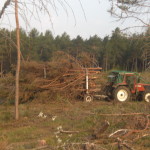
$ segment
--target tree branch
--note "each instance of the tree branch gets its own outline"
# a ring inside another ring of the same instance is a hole
[[[11,1],[12,0],[8,0],[4,3],[4,7],[3,5],[1,12],[0,10],[0,20],[1,18],[4,13],[6,8],[10,5]]]

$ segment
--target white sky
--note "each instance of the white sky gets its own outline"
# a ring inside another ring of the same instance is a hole
[[[49,19],[47,15],[42,15],[40,16],[41,20],[41,23],[40,23],[32,18],[29,22],[31,27],[23,25],[25,24],[23,20],[20,20],[20,25],[29,32],[34,27],[39,30],[37,31],[43,32],[46,30],[50,30],[53,32],[54,36],[59,35],[60,35],[65,32],[72,38],[74,38],[78,35],[82,36],[84,38],[88,38],[91,36],[95,35],[95,34],[102,38],[107,35],[111,35],[112,31],[117,27],[119,27],[122,29],[131,25],[133,23],[128,21],[124,24],[121,22],[116,22],[114,18],[107,12],[110,7],[110,5],[109,0],[81,0],[84,10],[85,11],[83,11],[81,6],[79,0],[66,0],[73,10],[73,11],[75,15],[75,19],[74,20],[73,14],[70,8],[66,6],[67,12],[67,14],[60,4],[56,0],[58,16],[56,13],[52,8],[53,7],[49,8],[50,10],[51,19],[53,23],[54,31],[53,29]],[[10,29],[13,29],[15,25],[15,20],[14,15],[4,15],[2,20],[1,18],[0,23],[0,27],[6,27]],[[1,8],[6,0],[1,0],[0,4]],[[7,11],[11,10],[8,6]],[[85,12],[86,18],[85,20],[84,14]],[[9,24],[8,22],[8,17],[10,22]]]

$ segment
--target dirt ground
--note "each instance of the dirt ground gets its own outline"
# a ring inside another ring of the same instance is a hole
[[[90,150],[94,149],[105,150],[133,149],[138,150],[150,150],[150,129],[149,118],[148,114],[150,114],[150,104],[143,102],[132,102],[122,103],[108,102],[101,100],[95,100],[91,103],[86,103],[81,101],[75,100],[70,101],[63,99],[58,100],[60,101],[40,104],[35,101],[30,103],[20,105],[19,109],[20,111],[20,117],[19,121],[14,121],[14,106],[6,105],[0,105],[0,150],[35,150],[42,149],[46,150],[50,149],[54,149],[79,150],[77,149],[86,150]]]

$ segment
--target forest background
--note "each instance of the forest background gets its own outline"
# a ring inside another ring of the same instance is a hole
[[[102,38],[97,35],[92,36],[88,39],[83,39],[79,34],[76,38],[72,39],[70,37],[67,33],[54,37],[52,33],[49,29],[44,33],[40,32],[34,28],[28,33],[23,29],[21,29],[21,53],[23,61],[29,61],[44,62],[51,61],[53,57],[56,53],[54,52],[61,51],[67,53],[72,56],[78,60],[82,59],[88,56],[91,59],[86,61],[91,61],[96,59],[97,62],[92,64],[92,66],[88,66],[88,63],[83,64],[84,67],[98,67],[98,66],[102,67],[105,72],[112,69],[116,69],[132,71],[137,71],[139,72],[147,70],[149,67],[149,43],[150,37],[149,39],[150,32],[148,28],[145,33],[138,34],[134,34],[130,36],[125,34],[118,28],[112,31],[112,35]],[[17,57],[16,52],[16,48],[14,42],[16,39],[15,30],[11,31],[4,29],[0,29],[0,56],[1,72],[1,76],[12,71],[12,67],[16,64]]]

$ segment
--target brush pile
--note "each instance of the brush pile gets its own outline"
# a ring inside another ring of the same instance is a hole
[[[48,62],[24,62],[22,63],[20,79],[20,100],[22,103],[33,100],[37,100],[43,102],[41,103],[51,100],[55,100],[60,96],[66,99],[72,99],[83,96],[86,90],[85,85],[86,87],[85,82],[87,72],[88,70],[89,86],[89,92],[91,93],[100,92],[102,87],[106,80],[105,81],[103,73],[101,72],[101,68],[91,68],[92,65],[93,67],[93,62],[95,63],[96,62],[92,57],[92,61],[90,62],[90,56],[85,55],[85,58],[80,56],[79,59],[75,58],[70,55],[63,52],[57,51],[54,55],[52,60]],[[13,93],[9,98],[14,99],[14,90],[11,92],[9,88],[9,93]],[[14,81],[14,79],[16,78],[12,77]]]

